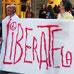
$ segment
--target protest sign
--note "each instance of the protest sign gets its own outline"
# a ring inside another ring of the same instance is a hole
[[[74,20],[58,20],[40,19],[27,19],[13,20],[11,18],[7,24],[3,23],[3,36],[2,51],[0,57],[0,70],[3,70],[8,71],[21,73],[28,74],[60,74],[74,74],[74,56]]]

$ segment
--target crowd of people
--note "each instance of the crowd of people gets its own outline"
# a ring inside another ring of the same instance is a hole
[[[42,5],[40,10],[39,11],[39,18],[50,19],[74,19],[74,6],[72,9],[72,5],[70,1],[68,0],[63,0],[59,3],[61,4],[57,6],[56,4],[55,7],[53,7],[50,5],[46,6],[45,4]],[[30,6],[27,6],[26,9],[26,18],[34,18],[34,14],[35,14],[33,10],[32,10]]]
[[[74,17],[74,8],[73,10],[72,5],[70,1],[68,0],[63,0],[59,3],[61,4],[57,6],[56,4],[54,8],[50,5],[46,7],[45,4],[43,4],[41,10],[39,12],[39,18],[52,19],[73,19]]]
[[[74,15],[74,6],[72,9],[72,5],[70,1],[68,0],[63,0],[59,3],[61,4],[57,6],[56,4],[55,7],[53,7],[50,5],[46,6],[45,4],[42,5],[40,10],[39,11],[39,18],[52,19],[63,19],[61,18],[67,19],[73,19]],[[34,14],[35,14],[33,10],[32,10],[30,6],[27,6],[26,9],[26,16],[25,14],[26,18],[34,18]],[[10,6],[9,4],[6,8],[6,12],[7,10],[6,14],[7,12],[6,16],[9,16],[10,14],[9,10],[8,12]],[[15,10],[11,12],[16,12]],[[15,5],[14,9],[16,7]],[[70,18],[71,16],[73,18]],[[68,12],[68,13],[67,14],[67,12]],[[14,14],[15,13],[13,13],[13,14]],[[65,17],[64,18],[64,16],[65,16]],[[68,17],[69,17],[69,18],[68,18]]]
[[[45,4],[42,5],[40,10],[39,11],[39,18],[52,19],[64,19],[62,18],[67,19],[74,19],[74,6],[72,9],[72,5],[70,1],[71,0],[62,0],[60,3],[60,5],[55,5],[55,7],[53,7],[50,5],[46,6]],[[28,18],[34,18],[35,16],[34,17],[35,13],[31,8],[30,6],[27,6],[25,11],[26,13],[25,17]],[[10,6],[9,4],[6,8],[6,12],[7,10],[6,14],[7,12],[6,16],[9,16],[10,14],[9,10],[8,12]],[[14,12],[15,11],[16,13],[15,9],[14,11],[11,11]],[[16,7],[15,5],[14,9]],[[14,14],[15,13],[13,13],[13,14]]]

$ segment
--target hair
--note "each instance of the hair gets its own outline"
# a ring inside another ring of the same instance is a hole
[[[62,0],[63,6],[64,6],[66,11],[68,11],[72,9],[72,5],[70,1],[68,0]]]
[[[16,11],[16,5],[12,4],[9,5],[8,6],[7,4],[6,9],[10,6],[12,6]]]
[[[54,16],[54,11],[51,5],[50,4],[47,8],[47,12],[50,12],[50,14],[53,18]]]
[[[10,6],[12,6],[15,10],[16,8],[17,7],[13,4],[9,4],[11,5],[7,5],[6,8],[6,9]]]
[[[6,7],[6,10],[9,6],[8,4]]]

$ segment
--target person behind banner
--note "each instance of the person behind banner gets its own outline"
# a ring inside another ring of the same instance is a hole
[[[10,18],[15,18],[13,17],[18,18],[19,18],[16,14],[16,6],[14,4],[10,4],[8,7],[8,16],[9,14]]]
[[[27,5],[26,10],[26,18],[34,18],[34,12],[29,5],[28,7]]]
[[[47,5],[43,4],[39,12],[39,18],[43,18],[46,19],[47,9],[46,10],[46,6]]]
[[[16,23],[19,19],[19,18],[16,14],[16,6],[13,4],[9,4],[11,5],[7,5],[6,10],[6,19],[5,17],[2,21],[2,41],[4,42],[6,38],[5,35],[6,37],[7,32],[7,28],[8,26],[7,25],[9,21],[9,20],[13,20],[14,19]],[[4,25],[4,26],[3,27],[3,25]]]
[[[3,26],[2,27],[2,33],[4,33],[5,35],[4,28],[6,30],[7,29],[7,25],[10,19],[14,20],[13,19],[15,20],[15,22],[19,20],[20,19],[16,14],[16,6],[13,4],[11,4],[7,6],[6,9],[6,15],[7,15],[5,19],[2,20],[2,25],[5,25]],[[4,41],[5,37],[4,39],[2,35],[2,38]]]
[[[49,19],[54,19],[54,11],[51,5],[50,4],[47,8],[47,14],[46,18]]]
[[[16,14],[16,6],[13,4],[11,4],[7,6],[6,9],[6,19],[5,17],[2,21],[3,24],[3,22],[7,24],[11,17],[13,20],[13,18],[15,19],[19,19],[19,18]]]
[[[15,22],[16,22],[17,20],[19,20],[19,17],[16,15],[16,6],[14,4],[11,4],[6,7],[6,18],[2,20],[2,33],[5,33],[2,35],[2,39],[3,39],[3,41],[6,39],[4,36],[6,36],[6,32],[8,31],[6,29],[7,29],[7,25],[10,19],[12,19],[13,20],[14,18]],[[2,74],[19,74],[19,73],[8,72],[8,71],[1,71],[0,73]],[[5,25],[3,26],[3,25]],[[5,35],[3,36],[3,35]],[[6,32],[5,32],[6,31]]]
[[[74,19],[71,13],[67,12],[71,10],[72,6],[71,2],[67,0],[62,0],[60,3],[60,12],[62,12],[58,14],[58,19]]]

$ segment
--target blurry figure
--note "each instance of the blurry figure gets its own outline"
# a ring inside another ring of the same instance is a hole
[[[54,15],[56,19],[58,16],[59,11],[60,13],[59,7],[61,6],[57,5],[59,6],[55,5],[54,9],[53,7],[54,11]]]
[[[34,12],[30,7],[29,5],[26,9],[26,18],[34,18]]]
[[[73,19],[73,15],[72,17],[71,13],[67,12],[71,10],[72,6],[71,2],[67,0],[62,0],[60,3],[60,7],[59,10],[60,8],[60,13],[58,15],[58,19]]]
[[[16,6],[13,4],[11,4],[7,6],[6,9],[6,15],[7,15],[5,19],[2,20],[2,25],[5,25],[3,26],[2,27],[2,31],[3,35],[2,34],[3,42],[6,38],[5,35],[6,37],[7,30],[7,26],[8,28],[7,24],[10,19],[14,20],[13,19],[16,21],[20,18],[16,15]],[[0,74],[20,74],[18,73],[8,72],[4,71],[0,71]],[[5,36],[3,36],[4,34]]]
[[[9,5],[7,11],[8,9],[8,14],[10,17],[10,18],[14,17],[19,18],[16,14],[16,6],[13,4],[11,4]]]
[[[73,8],[69,11],[71,11],[71,13],[73,16],[74,18],[74,8]]]
[[[41,10],[39,12],[39,18],[46,18],[47,11],[46,8],[45,4],[43,4]]]
[[[27,18],[32,18],[31,14],[32,16],[32,14],[33,13],[29,12],[28,11],[26,19]]]
[[[16,14],[16,6],[13,4],[11,4],[7,6],[6,9],[6,15],[7,15],[5,19],[2,20],[2,22],[8,22],[10,18],[15,18],[13,17],[18,18],[19,18]]]
[[[7,25],[10,19],[14,20],[13,19],[16,21],[18,20],[15,20],[20,18],[16,15],[16,6],[13,4],[11,4],[6,7],[6,13],[7,11],[6,15],[7,14],[6,18],[2,20],[2,33],[5,34],[6,34],[7,30],[8,25],[7,27]],[[4,41],[6,39],[2,34],[2,40]],[[4,25],[4,26],[3,27],[3,25]]]
[[[13,4],[11,4],[7,6],[6,9],[6,14],[7,14],[6,18],[2,20],[2,25],[6,26],[5,27],[4,26],[5,31],[7,28],[6,24],[7,26],[7,24],[10,19],[13,19],[17,21],[16,19],[20,19],[19,18],[16,14],[16,6]],[[2,31],[4,34],[3,30]],[[3,28],[3,26],[1,27]]]
[[[55,13],[59,13],[60,12],[59,7],[61,6],[57,5],[59,6],[55,5],[54,10]]]
[[[74,10],[74,6],[72,9]]]
[[[46,18],[49,19],[54,19],[54,11],[51,5],[50,4],[47,8],[47,14]]]

